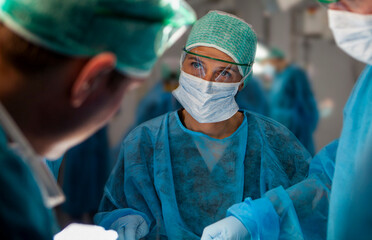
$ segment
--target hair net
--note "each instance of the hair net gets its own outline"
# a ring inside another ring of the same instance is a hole
[[[78,56],[92,56],[105,51],[113,52],[117,57],[117,69],[126,74],[138,77],[143,77],[149,74],[158,57],[182,35],[186,29],[186,25],[192,24],[196,19],[194,11],[184,0],[67,0],[0,0],[0,19],[8,28],[29,41],[65,55]]]
[[[254,61],[256,51],[257,39],[255,32],[250,25],[243,20],[233,15],[219,11],[211,11],[206,15],[195,23],[189,36],[186,46],[186,50],[190,50],[196,47],[203,46],[215,48],[230,56],[236,63],[243,64],[252,64]],[[239,66],[239,71],[244,78],[251,72],[251,67],[243,66]]]
[[[284,59],[285,57],[285,55],[283,51],[278,48],[275,47],[270,50],[270,55],[269,53],[268,59]]]

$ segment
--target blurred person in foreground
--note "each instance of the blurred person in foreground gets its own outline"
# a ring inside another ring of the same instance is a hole
[[[372,235],[370,225],[372,217],[372,209],[370,205],[371,189],[371,169],[372,115],[372,23],[372,1],[366,0],[317,0],[328,9],[329,25],[338,46],[345,52],[357,60],[367,64],[355,85],[347,103],[344,109],[343,128],[339,139],[332,142],[322,149],[311,161],[309,175],[305,180],[285,190],[294,206],[294,211],[279,202],[275,204],[272,200],[276,209],[292,216],[292,217],[282,221],[280,228],[281,239],[327,239],[331,240],[370,239]],[[270,199],[278,199],[277,194]]]
[[[50,182],[45,182],[42,165],[34,161],[42,157],[53,159],[60,157],[66,150],[86,139],[104,125],[116,112],[126,91],[141,83],[149,74],[158,57],[174,42],[187,25],[193,22],[195,18],[194,12],[182,1],[139,1],[117,0],[113,1],[95,0],[32,0],[28,1],[14,0],[1,0],[0,5],[0,118],[1,122],[0,133],[0,184],[1,188],[0,209],[0,239],[52,239],[54,234],[59,230],[50,208],[53,204],[50,200],[48,192],[43,186],[58,186]]]
[[[333,148],[335,165],[330,204],[328,228],[328,239],[332,240],[355,239],[371,239],[371,220],[372,216],[370,202],[370,182],[372,182],[371,174],[371,158],[372,110],[372,9],[372,1],[368,0],[320,0],[318,1],[328,8],[329,26],[333,33],[337,45],[345,52],[357,60],[368,64],[356,83],[347,103],[344,108],[343,122],[343,126],[338,145]]]

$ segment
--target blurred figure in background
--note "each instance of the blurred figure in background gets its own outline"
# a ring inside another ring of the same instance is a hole
[[[287,61],[283,52],[277,48],[273,48],[267,58],[263,60],[264,70],[264,78],[268,78],[272,80],[271,86],[268,92],[269,104],[269,116],[275,120],[281,123],[291,130],[313,156],[315,153],[315,147],[313,138],[313,134],[318,124],[318,113],[316,101],[313,94],[309,80],[305,71],[299,67]],[[265,80],[269,82],[270,80]]]
[[[163,64],[162,80],[155,85],[145,96],[140,102],[137,108],[136,118],[135,122],[134,127],[139,125],[142,123],[171,111],[174,111],[182,107],[181,106],[171,93],[178,87],[179,70],[171,70],[169,66],[165,64]]]
[[[238,93],[235,98],[238,105],[241,110],[246,110],[254,112],[259,114],[266,115],[268,114],[269,108],[267,98],[262,87],[260,82],[257,78],[253,77],[248,81],[246,82],[246,86],[240,91]]]

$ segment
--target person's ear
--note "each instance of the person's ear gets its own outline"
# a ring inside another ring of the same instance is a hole
[[[246,83],[242,82],[239,86],[238,91],[239,92],[244,88],[244,84]]]
[[[90,95],[94,88],[99,82],[108,77],[111,72],[115,69],[116,63],[116,58],[114,54],[110,53],[101,53],[91,58],[85,65],[80,72],[77,78],[74,82],[71,91],[71,96],[70,100],[73,107],[79,108]]]

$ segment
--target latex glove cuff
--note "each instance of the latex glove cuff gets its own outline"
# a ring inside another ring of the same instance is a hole
[[[139,211],[133,209],[127,208],[123,209],[117,209],[109,213],[100,221],[95,219],[96,223],[103,227],[107,230],[109,229],[113,229],[112,226],[117,220],[123,217],[130,215],[138,215],[144,218],[148,226],[151,226],[151,222],[147,215]],[[94,217],[97,218],[97,215]]]
[[[118,219],[111,225],[111,229],[113,229],[117,231],[119,235],[119,239],[131,240],[135,240],[140,239],[146,236],[149,232],[149,226],[144,218],[140,215],[128,215]]]
[[[227,216],[233,216],[240,220],[250,233],[251,235],[251,239],[278,239],[280,230],[280,226],[279,217],[276,212],[272,204],[268,198],[264,197],[259,199],[253,200],[250,198],[246,198],[244,202],[236,204],[229,208],[227,212]]]

